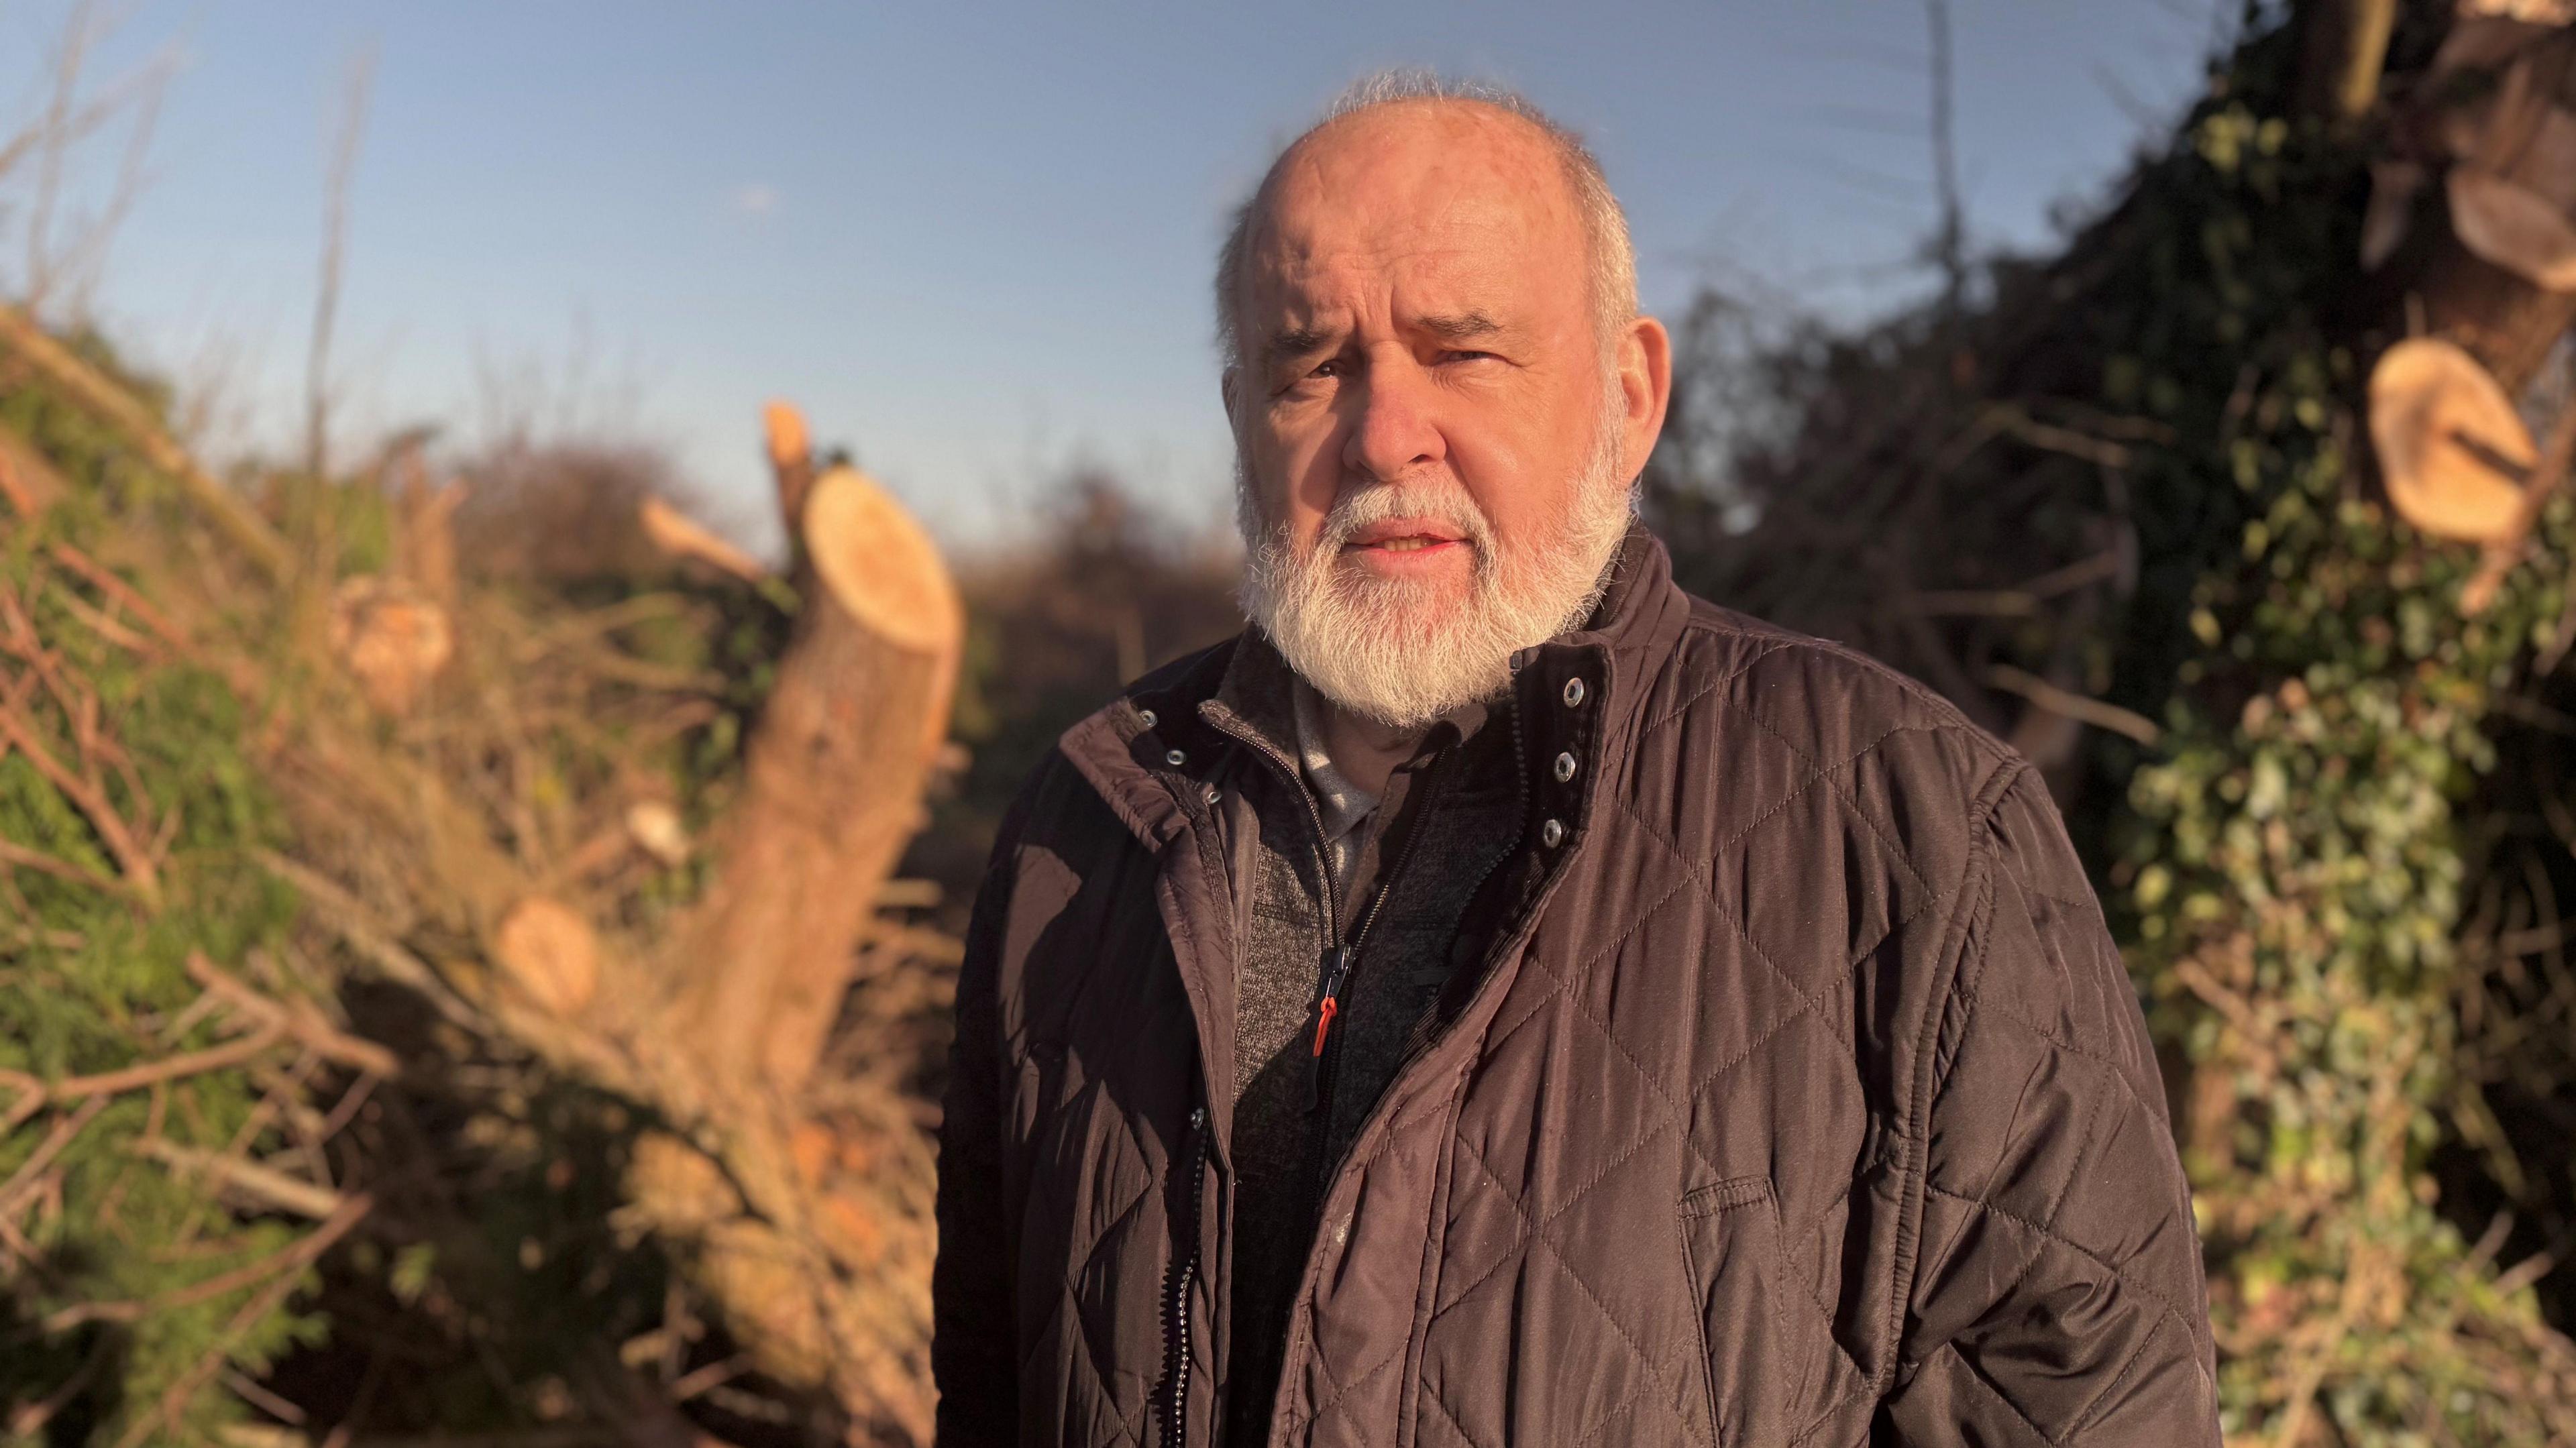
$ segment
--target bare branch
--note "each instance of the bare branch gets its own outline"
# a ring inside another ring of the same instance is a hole
[[[169,77],[175,73],[175,63],[165,59],[146,70],[135,108],[136,114],[111,192],[99,215],[87,221],[68,250],[71,261],[65,275],[69,292],[65,310],[73,319],[87,315],[93,294],[104,272],[110,245],[144,186],[145,162],[151,148]]]
[[[2024,697],[2044,710],[2129,737],[2142,744],[2153,745],[2160,736],[2159,726],[2143,716],[2126,709],[2071,692],[2026,671],[1999,664],[1987,670],[1984,678],[1989,685]]]
[[[324,234],[307,371],[308,425],[306,464],[308,475],[318,480],[328,474],[329,351],[342,281],[349,195],[371,89],[375,58],[372,49],[360,52],[349,64],[325,191]]]
[[[1943,273],[1943,310],[1953,320],[1963,303],[1968,281],[1963,210],[1956,165],[1953,86],[1955,82],[1948,0],[1925,0],[1927,26],[1929,34],[1930,138],[1938,214],[1932,244],[1933,258]]]
[[[145,1140],[133,1149],[171,1168],[176,1173],[203,1178],[261,1206],[327,1221],[345,1205],[345,1198],[338,1193],[235,1156],[184,1147],[166,1141]]]
[[[52,280],[50,248],[52,217],[58,199],[65,158],[72,140],[70,123],[88,50],[103,34],[98,7],[93,0],[76,0],[51,60],[52,91],[37,129],[38,175],[27,228],[24,303],[31,313],[42,316]]]

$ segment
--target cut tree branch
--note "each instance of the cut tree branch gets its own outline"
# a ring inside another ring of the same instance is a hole
[[[875,895],[916,828],[933,750],[945,731],[963,633],[963,608],[939,555],[922,528],[874,482],[844,466],[807,481],[804,424],[791,408],[771,407],[771,454],[797,549],[796,592],[804,603],[747,753],[744,793],[713,832],[719,873],[664,966],[683,1040],[725,1075],[760,1080],[792,1096],[813,1069],[855,966],[855,947],[875,906]]]
[[[2309,0],[2299,7],[2302,53],[2297,100],[2301,112],[2339,123],[2354,120],[2366,114],[2375,103],[2396,12],[2396,0]]]

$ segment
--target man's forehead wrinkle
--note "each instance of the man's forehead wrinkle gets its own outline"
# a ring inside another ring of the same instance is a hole
[[[1308,350],[1372,317],[1448,340],[1498,336],[1508,330],[1509,291],[1497,294],[1488,269],[1475,266],[1472,256],[1457,249],[1408,249],[1385,261],[1341,256],[1341,265],[1261,265],[1253,290],[1250,331],[1268,336],[1275,354],[1285,355]]]
[[[1460,345],[1470,338],[1517,335],[1550,310],[1531,288],[1557,295],[1589,246],[1578,204],[1559,157],[1543,134],[1522,119],[1484,106],[1401,102],[1336,118],[1291,145],[1264,179],[1235,279],[1246,351],[1273,364],[1321,351],[1341,337],[1382,324]]]
[[[1513,252],[1532,234],[1530,208],[1507,196],[1470,194],[1374,224],[1348,207],[1326,204],[1305,209],[1286,208],[1265,219],[1248,256],[1253,270],[1277,284],[1326,277],[1339,273],[1389,273],[1407,269],[1407,263],[1423,263],[1435,272],[1493,251],[1497,237]]]
[[[1319,236],[1295,226],[1266,233],[1247,259],[1246,277],[1269,311],[1297,324],[1350,307],[1361,293],[1389,290],[1441,289],[1474,275],[1479,267],[1480,234],[1513,232],[1505,221],[1453,215],[1428,227],[1400,226],[1374,231],[1352,229]],[[1441,310],[1465,310],[1444,304]]]

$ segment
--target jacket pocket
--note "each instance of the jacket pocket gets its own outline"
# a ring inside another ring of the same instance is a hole
[[[1767,1177],[1731,1178],[1691,1192],[1682,1200],[1680,1230],[1690,1284],[1697,1297],[1701,1353],[1715,1442],[1725,1448],[1792,1448],[1824,1417],[1866,1387],[1864,1378],[1833,1337],[1830,1313],[1813,1297],[1789,1262],[1778,1202]]]

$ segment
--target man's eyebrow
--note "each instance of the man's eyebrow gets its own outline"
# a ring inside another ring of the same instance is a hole
[[[1320,327],[1291,327],[1272,333],[1267,350],[1270,357],[1280,359],[1303,356],[1320,350],[1330,339],[1328,332]]]
[[[1425,316],[1414,321],[1416,327],[1440,340],[1453,343],[1490,338],[1503,332],[1503,325],[1481,311],[1470,311],[1462,314]]]

